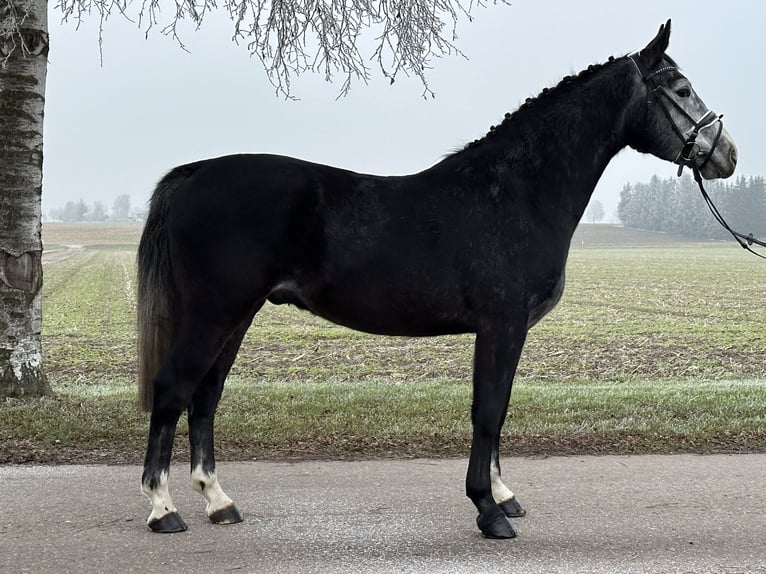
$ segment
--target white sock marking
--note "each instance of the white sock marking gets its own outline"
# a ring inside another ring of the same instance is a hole
[[[150,489],[147,484],[142,484],[142,491],[149,499],[152,506],[152,510],[147,520],[147,524],[159,519],[168,514],[177,511],[169,494],[168,487],[168,472],[164,471],[160,475],[159,483],[154,490]]]
[[[498,504],[504,502],[513,498],[514,496],[513,492],[503,483],[500,473],[500,469],[493,459],[490,465],[490,471],[491,487],[493,498]]]
[[[212,516],[215,512],[233,505],[233,501],[224,492],[220,486],[215,472],[209,475],[204,472],[201,466],[198,466],[191,472],[192,488],[206,499],[206,511],[208,516]]]

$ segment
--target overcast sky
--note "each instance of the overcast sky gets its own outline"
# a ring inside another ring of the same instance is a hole
[[[183,52],[173,40],[153,30],[148,39],[132,24],[116,17],[106,25],[101,66],[97,36],[97,16],[77,29],[73,23],[60,23],[60,14],[50,12],[51,45],[45,123],[44,210],[63,205],[68,200],[102,201],[109,209],[117,195],[129,193],[135,206],[146,202],[155,183],[170,167],[203,158],[242,152],[262,152],[284,154],[364,172],[388,175],[416,172],[431,165],[448,153],[481,136],[507,112],[572,72],[643,47],[667,18],[673,18],[670,51],[710,108],[725,115],[724,122],[739,146],[739,175],[766,175],[766,158],[761,150],[764,128],[763,56],[766,3],[752,1],[644,0],[640,3],[588,0],[514,0],[511,6],[498,5],[474,9],[474,22],[460,21],[457,44],[467,56],[435,60],[428,80],[437,97],[424,101],[420,81],[402,76],[393,86],[377,75],[370,84],[356,83],[349,96],[336,101],[340,84],[330,85],[318,76],[304,76],[292,84],[298,102],[276,97],[257,60],[250,58],[245,48],[231,43],[231,22],[219,17],[183,37],[190,52]],[[612,217],[623,184],[645,180],[655,173],[664,178],[676,174],[672,165],[627,149],[611,162],[595,194]]]

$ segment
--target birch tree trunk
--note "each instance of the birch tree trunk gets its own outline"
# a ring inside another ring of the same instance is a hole
[[[41,205],[43,142],[43,117],[48,48],[47,17],[47,0],[3,0],[0,4],[0,396],[40,395],[46,392],[47,385],[42,366],[41,340],[41,294],[42,278]]]

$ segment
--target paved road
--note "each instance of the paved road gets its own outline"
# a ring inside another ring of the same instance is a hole
[[[520,537],[507,541],[484,540],[474,525],[474,510],[463,494],[464,460],[274,463],[223,463],[218,466],[222,483],[246,517],[243,524],[221,527],[207,523],[201,498],[190,490],[186,466],[174,466],[170,491],[191,530],[178,535],[151,534],[143,524],[149,508],[138,487],[140,468],[132,466],[0,466],[0,571],[4,573],[126,572],[193,573],[231,572],[302,573],[567,573],[766,573],[766,455],[729,456],[562,457],[506,460],[506,478],[529,511],[526,518],[513,520]]]

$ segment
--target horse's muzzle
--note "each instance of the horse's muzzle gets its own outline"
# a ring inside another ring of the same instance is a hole
[[[738,155],[738,150],[727,130],[724,127],[718,141],[711,155],[700,169],[700,173],[704,179],[708,179],[727,178],[733,174],[737,165]]]

